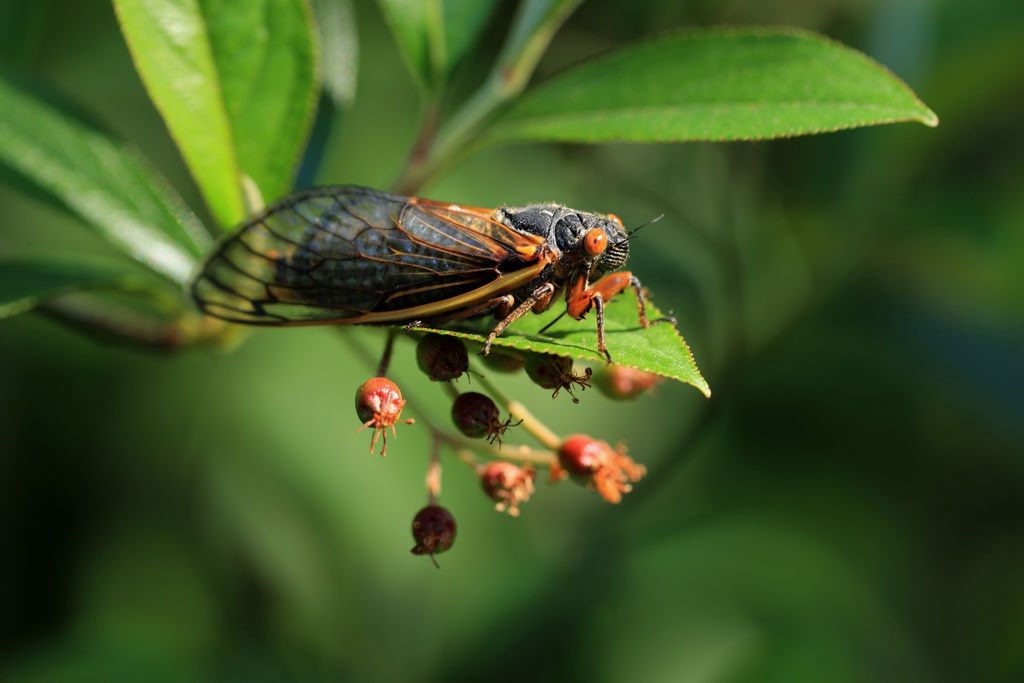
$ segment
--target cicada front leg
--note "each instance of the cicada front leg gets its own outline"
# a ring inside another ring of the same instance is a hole
[[[603,354],[608,362],[612,362],[611,356],[607,349],[605,335],[604,304],[629,287],[636,293],[639,322],[644,329],[655,323],[664,322],[676,323],[675,318],[665,316],[653,320],[648,319],[646,307],[646,293],[638,278],[628,271],[610,273],[593,284],[588,285],[584,276],[579,276],[569,291],[567,298],[567,311],[570,316],[578,320],[582,319],[590,309],[594,308],[596,313],[598,350]]]
[[[489,334],[482,350],[482,355],[488,355],[492,344],[495,338],[503,333],[506,328],[538,305],[543,306],[549,302],[555,291],[555,286],[550,283],[545,283],[532,292],[525,300],[505,315]]]

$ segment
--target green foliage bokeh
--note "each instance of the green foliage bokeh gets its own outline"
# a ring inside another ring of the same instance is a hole
[[[507,385],[558,429],[624,440],[652,473],[620,507],[602,506],[581,488],[542,489],[517,521],[493,513],[470,472],[447,464],[444,497],[463,525],[441,571],[410,556],[409,519],[422,502],[428,438],[414,427],[402,431],[385,461],[369,454],[351,415],[351,391],[371,371],[326,329],[258,333],[230,357],[203,351],[164,357],[97,345],[40,317],[18,317],[0,325],[0,539],[3,543],[0,675],[10,680],[448,680],[474,677],[652,681],[1015,680],[1024,674],[1024,534],[1021,412],[1024,240],[1020,231],[1022,10],[1014,3],[877,3],[635,3],[589,2],[568,22],[539,70],[546,77],[579,58],[673,26],[750,23],[802,25],[864,50],[902,75],[944,119],[938,130],[904,127],[753,145],[539,146],[485,150],[441,178],[428,194],[486,205],[548,200],[612,211],[635,223],[666,214],[637,240],[631,262],[662,306],[675,312],[716,393],[710,402],[688,387],[667,384],[647,400],[615,405],[587,392],[577,407],[517,378]],[[3,59],[58,86],[142,151],[194,208],[203,201],[136,74],[109,4],[0,2]],[[374,4],[358,3],[361,65],[355,107],[337,112],[317,179],[386,187],[399,172],[415,134],[419,91]],[[110,255],[108,248],[63,212],[0,184],[4,214],[0,245]],[[396,376],[416,376],[410,345],[398,345]],[[502,8],[483,36],[485,54],[511,12]],[[443,403],[443,393],[424,383],[411,386],[424,402]],[[483,67],[468,63],[451,86],[481,78]],[[378,330],[354,333],[377,346]]]

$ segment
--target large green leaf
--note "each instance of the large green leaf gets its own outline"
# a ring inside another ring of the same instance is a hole
[[[488,141],[547,140],[585,142],[630,141],[753,140],[833,131],[853,127],[908,121],[937,126],[937,117],[906,85],[886,69],[859,52],[807,32],[785,29],[713,29],[679,32],[633,45],[567,70],[526,93],[493,123],[485,137]]]
[[[69,256],[2,256],[0,260],[0,319],[29,310],[47,298],[72,291],[114,286],[137,277],[138,273],[124,264],[109,262],[89,261]]]
[[[288,188],[311,122],[317,93],[317,52],[311,11],[306,0],[114,0],[121,25],[137,68],[151,96],[165,120],[217,220],[225,227],[239,222],[246,213],[242,177],[249,176],[267,199],[283,195]]]
[[[689,347],[676,327],[669,323],[658,323],[643,329],[638,321],[636,308],[631,297],[624,295],[612,301],[606,308],[606,339],[608,350],[616,364],[648,371],[692,385],[710,398],[711,389],[698,368]],[[540,330],[560,314],[556,306],[543,314],[525,316],[494,341],[494,345],[527,351],[553,354],[603,364],[606,358],[597,350],[595,323],[591,316],[580,322],[565,316],[541,335]],[[482,320],[430,330],[483,343],[494,321]],[[648,315],[653,320],[663,315],[655,306],[648,305]]]
[[[400,51],[407,65],[418,83],[429,89],[433,89],[441,85],[451,69],[464,55],[475,41],[491,13],[496,0],[377,0],[382,12],[394,35]]]
[[[231,125],[241,171],[253,179],[267,200],[278,198],[288,191],[311,125],[319,89],[317,69],[319,57],[312,12],[306,0],[201,0]]]
[[[138,71],[185,159],[216,220],[222,225],[234,225],[245,216],[245,205],[231,129],[205,22],[197,0],[113,0],[120,23]]]
[[[124,252],[175,282],[185,282],[209,240],[200,223],[162,178],[132,150],[115,143],[105,136],[0,78],[0,162],[94,227],[105,239]]]
[[[334,103],[339,106],[349,106],[354,102],[357,88],[358,56],[358,34],[352,0],[313,0],[319,31],[321,50],[321,63],[324,87]]]

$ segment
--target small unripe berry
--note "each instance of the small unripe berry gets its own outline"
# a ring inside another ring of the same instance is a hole
[[[452,407],[452,420],[463,434],[471,438],[487,438],[492,442],[500,437],[512,425],[510,416],[504,423],[500,418],[499,409],[492,399],[485,395],[477,392],[465,392],[457,396]]]
[[[543,388],[553,390],[552,397],[557,397],[560,390],[565,389],[575,403],[580,402],[572,392],[573,385],[578,385],[581,390],[587,389],[593,371],[588,367],[581,376],[574,373],[572,359],[551,354],[532,354],[526,363],[526,372],[533,382]]]
[[[456,533],[456,523],[451,513],[444,507],[431,504],[418,511],[414,518],[412,526],[412,534],[416,544],[411,551],[415,555],[429,555],[436,566],[434,555],[444,552],[451,548],[454,542]]]
[[[535,471],[529,466],[521,467],[511,463],[496,461],[484,466],[480,471],[481,484],[485,492],[496,503],[494,508],[500,512],[505,512],[514,517],[519,515],[519,504],[526,502],[534,491],[534,483]]]
[[[456,379],[468,370],[468,353],[462,340],[451,336],[428,333],[419,340],[416,351],[417,363],[421,370],[433,381],[448,381]]]
[[[613,364],[609,364],[597,372],[594,382],[598,389],[607,397],[619,400],[631,400],[636,398],[659,384],[664,380],[662,376],[634,368]]]
[[[488,355],[481,356],[481,360],[486,367],[497,372],[508,373],[513,373],[517,372],[523,368],[526,362],[525,358],[520,354],[508,350],[492,347]]]
[[[374,377],[363,383],[357,390],[355,397],[355,405],[358,417],[364,428],[373,428],[373,434],[370,445],[370,451],[373,451],[378,440],[382,441],[381,456],[386,455],[386,438],[388,429],[395,434],[395,425],[400,418],[402,410],[406,402],[396,384],[385,377]]]

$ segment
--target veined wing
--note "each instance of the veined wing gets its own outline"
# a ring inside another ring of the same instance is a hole
[[[543,269],[542,238],[517,232],[491,219],[489,210],[397,196],[357,186],[337,186],[312,189],[286,198],[241,227],[209,256],[192,285],[193,298],[206,314],[234,322],[267,325],[396,322],[427,318],[476,304],[525,284]]]

